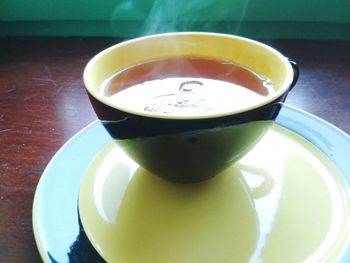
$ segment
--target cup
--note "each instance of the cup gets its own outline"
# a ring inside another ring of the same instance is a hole
[[[264,134],[276,117],[288,92],[296,83],[298,76],[298,69],[296,64],[271,47],[253,40],[237,36],[213,33],[183,32],[153,35],[129,40],[113,46],[101,52],[91,59],[84,70],[84,83],[92,105],[99,119],[118,145],[134,160],[141,166],[155,175],[174,182],[185,183],[191,183],[201,181],[214,176],[230,166],[248,152]],[[249,69],[269,79],[273,85],[273,93],[259,101],[247,106],[228,108],[221,112],[182,115],[172,114],[165,115],[155,112],[140,111],[111,101],[101,92],[101,85],[115,73],[145,62],[180,56],[202,57],[231,62]]]

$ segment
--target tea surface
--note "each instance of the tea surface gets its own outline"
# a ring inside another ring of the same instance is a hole
[[[251,106],[265,100],[274,90],[270,81],[266,78],[256,73],[249,69],[228,61],[196,57],[171,57],[165,59],[150,61],[132,66],[116,73],[104,81],[101,88],[101,92],[109,101],[115,105],[132,111],[153,113],[157,115],[193,116],[223,113]]]

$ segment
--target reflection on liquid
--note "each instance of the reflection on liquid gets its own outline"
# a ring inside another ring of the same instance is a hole
[[[334,262],[341,253],[348,240],[349,197],[346,185],[338,172],[317,148],[293,133],[278,126],[273,126],[259,144],[239,162],[212,179],[200,183],[186,185],[170,183],[139,169],[113,144],[108,145],[93,162],[83,182],[80,197],[80,210],[84,227],[91,243],[107,262],[139,262],[140,258],[145,262],[322,262]]]

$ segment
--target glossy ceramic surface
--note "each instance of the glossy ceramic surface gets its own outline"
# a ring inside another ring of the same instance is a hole
[[[197,259],[201,262],[210,261],[211,257],[229,256],[221,259],[226,262],[235,258],[241,262],[258,262],[261,258],[268,262],[285,261],[285,254],[293,262],[308,260],[312,262],[348,262],[350,258],[348,243],[348,229],[349,202],[348,186],[350,178],[346,154],[350,148],[350,137],[325,122],[295,109],[283,107],[277,122],[255,149],[237,164],[213,179],[199,184],[186,186],[169,183],[142,171],[116,147],[99,123],[94,123],[76,136],[60,150],[46,169],[38,186],[34,202],[33,215],[34,230],[39,250],[45,262],[84,262],[84,257],[88,258],[86,262],[103,262],[91,245],[79,223],[77,204],[80,185],[83,181],[80,201],[83,222],[93,243],[104,256],[136,262],[134,256],[152,257],[152,262],[162,261],[164,255],[168,255],[167,262],[171,262],[170,252],[176,247],[176,257]],[[110,248],[108,238],[114,238],[116,255]],[[190,254],[184,247],[191,245],[192,249]],[[112,155],[117,161],[111,162]],[[88,175],[82,180],[86,170]]]

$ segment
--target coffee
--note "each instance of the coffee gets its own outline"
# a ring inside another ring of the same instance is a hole
[[[135,65],[117,72],[103,82],[101,92],[111,103],[132,111],[152,113],[156,115],[172,116],[197,116],[222,113],[251,106],[265,100],[265,97],[273,93],[274,89],[271,83],[268,79],[245,67],[236,64],[229,61],[198,57],[189,57],[171,57],[163,59],[150,61]]]

